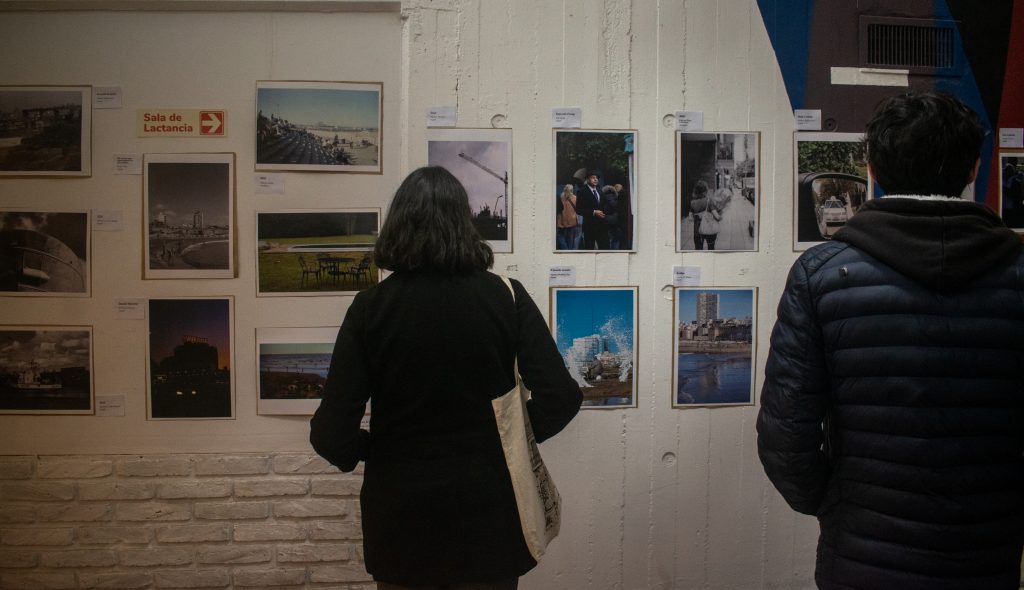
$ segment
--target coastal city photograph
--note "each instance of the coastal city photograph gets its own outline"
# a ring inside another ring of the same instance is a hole
[[[91,174],[90,136],[91,124],[91,87],[14,87],[0,87],[0,176],[37,176],[42,175],[65,176],[87,176]]]
[[[92,414],[94,410],[91,374],[92,360],[92,328],[80,326],[2,326],[0,330],[0,414]]]
[[[258,386],[259,390],[257,412],[266,415],[313,415],[322,397],[339,327],[312,327],[306,328],[268,327],[256,329],[258,364]]]
[[[553,335],[566,367],[582,389],[584,407],[634,407],[636,403],[636,388],[634,370],[636,364],[635,341],[637,318],[637,287],[592,288],[588,287],[551,287],[551,318]]]
[[[677,288],[675,295],[675,362],[673,407],[753,404],[754,314],[756,303],[756,290],[752,288]]]
[[[146,257],[145,278],[230,278],[234,277],[233,232],[232,226],[234,199],[233,154],[146,154],[144,170],[146,237],[145,243]]]
[[[256,153],[256,170],[288,170],[379,173],[381,148],[381,83],[315,82],[287,82],[259,81],[257,86]]]
[[[64,296],[88,296],[90,289],[89,264],[89,213],[83,212],[0,211],[0,292],[11,295]]]

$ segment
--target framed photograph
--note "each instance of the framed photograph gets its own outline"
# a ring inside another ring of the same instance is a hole
[[[552,333],[567,368],[579,384],[584,397],[583,408],[637,407],[636,384],[634,374],[637,363],[636,337],[637,323],[637,286],[624,287],[551,287],[550,319]]]
[[[232,278],[236,276],[235,255],[234,206],[235,184],[234,153],[183,153],[179,154],[144,154],[144,212],[145,228],[144,251],[144,279],[203,278]]]
[[[233,297],[202,297],[153,299],[148,300],[149,338],[147,344],[148,367],[147,374],[147,418],[151,420],[176,419],[228,419],[234,417],[234,391],[232,375],[233,359],[232,339],[233,329]]]
[[[268,415],[312,415],[320,404],[339,327],[281,328],[256,328],[258,380],[258,398],[257,413]]]
[[[271,170],[364,173],[381,173],[382,107],[382,82],[263,81],[257,81],[256,155],[255,170]]]
[[[60,212],[0,210],[0,295],[35,296],[72,296],[87,297],[90,293],[90,221],[88,212]]]
[[[336,210],[289,210],[257,212],[257,296],[329,295],[352,294],[379,283],[380,273],[373,260],[373,250],[380,226],[380,209],[340,209]]]
[[[512,130],[508,129],[435,129],[427,129],[428,155],[428,166],[443,166],[459,179],[467,191],[475,227],[496,253],[509,253],[513,251],[512,240]]]
[[[759,156],[759,134],[755,132],[676,132],[676,252],[704,251],[756,251],[758,242],[758,197],[760,193]]]
[[[1015,151],[1003,151],[999,153],[1000,173],[1000,180],[999,203],[998,211],[1004,222],[1009,228],[1019,233],[1024,233],[1024,149]]]
[[[13,326],[0,326],[0,414],[93,414],[95,406],[92,378],[92,326]]]
[[[91,177],[91,120],[92,86],[0,86],[0,176],[64,176]]]
[[[636,219],[637,189],[636,130],[598,130],[554,129],[553,133],[555,178],[552,187],[551,197],[554,202],[554,249],[558,252],[635,252],[638,241]]]
[[[673,408],[739,405],[752,405],[754,398],[754,373],[757,289],[752,287],[731,287],[697,288],[675,288],[674,307],[674,319]]]
[[[795,132],[794,137],[794,188],[794,251],[800,251],[830,239],[863,204],[869,197],[869,186],[871,182],[868,173],[863,134],[846,133]]]

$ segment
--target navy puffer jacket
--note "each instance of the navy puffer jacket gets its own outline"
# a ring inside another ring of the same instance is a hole
[[[769,478],[794,510],[817,516],[821,526],[815,579],[821,589],[977,590],[1014,589],[1019,585],[1024,523],[1024,260],[1020,239],[986,208],[976,203],[888,197],[868,202],[830,242],[810,249],[794,264],[778,308],[757,422],[759,454]]]

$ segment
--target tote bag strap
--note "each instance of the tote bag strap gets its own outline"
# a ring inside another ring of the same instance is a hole
[[[509,278],[504,275],[498,275],[505,284],[509,290],[512,296],[514,304],[516,302],[516,298],[514,289]],[[520,380],[518,368],[518,352],[515,357],[514,363],[514,367],[515,375],[517,382]]]

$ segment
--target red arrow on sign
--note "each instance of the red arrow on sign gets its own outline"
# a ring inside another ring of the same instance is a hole
[[[224,128],[223,124],[224,116],[224,111],[200,111],[200,135],[224,135]]]

